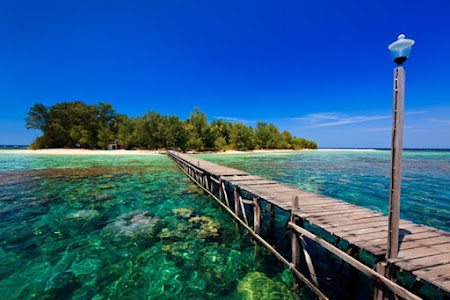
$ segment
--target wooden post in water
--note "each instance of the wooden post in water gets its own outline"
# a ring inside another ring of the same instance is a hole
[[[224,191],[222,187],[223,187],[223,180],[220,180],[219,183],[219,198],[222,202],[223,201],[224,195]]]
[[[239,204],[240,191],[238,187],[235,187],[234,190],[234,204],[235,212],[236,216],[239,216],[240,202]]]
[[[385,298],[385,292],[383,288],[380,284],[380,283],[375,281],[374,284],[375,288],[374,289],[374,300],[384,300]],[[387,265],[386,262],[380,262],[376,264],[376,270],[380,275],[385,276],[386,276]]]
[[[405,84],[405,69],[401,66],[399,66],[394,69],[393,107],[392,137],[391,160],[390,187],[389,194],[389,210],[388,214],[389,218],[387,248],[386,259],[396,258],[398,254],[399,244],[399,222],[400,204],[402,157],[403,131]]]
[[[300,246],[299,241],[297,235],[294,230],[292,230],[291,235],[291,243],[292,259],[292,263],[295,268],[299,267],[300,261]],[[298,196],[293,196],[292,199],[291,221],[291,222],[295,224],[297,223],[298,217],[293,214],[298,211],[299,204],[299,200]]]
[[[271,205],[270,212],[270,225],[272,230],[274,229],[275,223],[275,205]]]
[[[260,204],[255,196],[253,199],[253,205],[254,217],[253,215],[254,223],[254,232],[257,234],[261,233],[260,232],[260,209],[261,211]]]

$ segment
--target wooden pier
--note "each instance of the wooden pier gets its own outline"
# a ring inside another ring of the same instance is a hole
[[[376,287],[373,298],[380,299],[394,295],[407,299],[421,299],[416,295],[418,289],[424,284],[432,285],[446,297],[450,296],[450,233],[427,226],[415,224],[406,220],[400,220],[399,252],[397,258],[389,260],[385,259],[388,233],[388,218],[380,212],[309,192],[239,170],[216,164],[174,151],[168,151],[169,157],[194,181],[211,196],[215,199],[261,243],[284,263],[309,287],[322,299],[328,298],[320,291],[311,259],[306,249],[302,247],[304,237],[311,239],[355,268],[373,279]],[[261,219],[270,214],[271,223],[275,218],[275,206],[290,213],[290,221],[287,225],[291,232],[292,261],[289,261],[279,253],[260,235]],[[397,271],[407,272],[416,278],[415,283],[408,287],[403,287],[396,283],[395,275]],[[303,226],[306,222],[315,226],[332,235],[336,239],[331,243],[308,231]],[[360,249],[377,258],[378,262],[374,267],[376,271],[357,259]],[[309,278],[298,271],[301,253],[309,271]],[[341,240],[348,243],[348,249],[342,250],[336,246]],[[266,202],[265,211],[261,211],[261,200]],[[254,211],[252,216],[247,216],[247,211]]]

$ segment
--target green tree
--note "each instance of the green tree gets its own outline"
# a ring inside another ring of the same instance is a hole
[[[225,121],[226,120],[219,119],[218,120],[214,120],[211,124],[211,128],[216,139],[222,137],[225,141],[226,144],[229,145],[231,125],[232,124]]]
[[[214,145],[214,149],[215,151],[219,151],[226,150],[228,146],[228,145],[224,137],[220,136],[215,140]]]
[[[266,122],[258,122],[256,126],[255,133],[255,141],[257,145],[258,148],[266,149],[267,148],[271,138],[271,133]]]
[[[230,135],[230,142],[234,149],[239,150],[250,150],[254,149],[254,132],[252,128],[245,125],[241,123],[234,123],[231,128]]]
[[[187,148],[194,150],[202,150],[206,147],[208,148],[212,148],[214,143],[214,137],[207,121],[206,115],[200,111],[198,107],[195,107],[194,110],[186,121],[185,123],[185,127],[187,134]]]
[[[182,150],[186,149],[187,139],[187,134],[184,127],[183,123],[177,116],[173,115],[172,115],[167,118],[167,120],[166,125],[168,129],[167,138],[167,148],[170,149],[182,149]]]
[[[127,149],[139,148],[146,149],[176,149],[207,150],[211,149],[220,150],[232,148],[240,150],[263,148],[301,149],[306,148],[317,149],[317,143],[301,138],[293,137],[288,131],[280,133],[276,125],[263,122],[258,122],[255,130],[241,123],[229,123],[223,120],[216,120],[209,124],[205,114],[196,107],[187,120],[182,122],[176,115],[165,116],[153,111],[136,118],[130,118],[125,115],[119,115],[109,103],[100,103],[96,105],[88,105],[78,101],[72,102],[62,102],[46,108],[43,104],[37,103],[31,107],[25,120],[26,129],[40,130],[43,134],[37,138],[30,147],[36,149],[62,147],[106,148],[112,139],[119,139],[120,144]]]
[[[119,121],[118,122],[118,134],[117,136],[119,141],[121,145],[127,149],[133,149],[134,147],[138,147],[138,143],[135,131],[137,125],[137,121],[138,120],[129,118],[126,116],[121,116]]]
[[[43,132],[45,132],[50,120],[50,113],[47,107],[40,103],[38,103],[31,107],[29,112],[28,113],[28,117],[25,118],[26,124],[26,128],[29,129],[34,129],[39,130]]]
[[[108,127],[103,127],[99,129],[98,136],[98,145],[103,149],[107,149],[108,144],[112,143],[111,142],[114,138],[114,134],[110,128]]]

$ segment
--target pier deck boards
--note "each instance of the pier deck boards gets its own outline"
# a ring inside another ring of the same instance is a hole
[[[386,255],[388,228],[388,219],[383,213],[339,200],[316,194],[239,170],[223,166],[180,153],[174,151],[173,155],[201,171],[218,180],[252,194],[256,198],[262,199],[286,211],[292,211],[292,197],[299,196],[299,209],[293,214],[302,220],[314,225],[360,249],[378,257]],[[432,285],[448,293],[450,292],[450,233],[424,225],[420,225],[401,219],[400,224],[399,249],[398,257],[389,261],[403,271],[407,271],[414,275],[417,279]]]

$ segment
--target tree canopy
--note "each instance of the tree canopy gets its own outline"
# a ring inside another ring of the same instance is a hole
[[[265,149],[317,149],[317,143],[301,138],[295,137],[286,131],[280,133],[276,125],[258,121],[255,128],[241,123],[233,123],[220,119],[208,123],[206,115],[196,107],[187,119],[183,121],[174,115],[165,116],[157,112],[150,111],[138,117],[133,118],[117,113],[110,103],[100,103],[96,105],[89,105],[79,101],[72,102],[61,102],[49,107],[39,103],[31,107],[25,120],[27,129],[39,130],[43,133],[29,147],[34,149],[47,148],[98,148],[105,149],[115,139],[123,149],[173,149],[202,151],[207,150],[213,150],[217,151],[231,149],[242,150]]]

